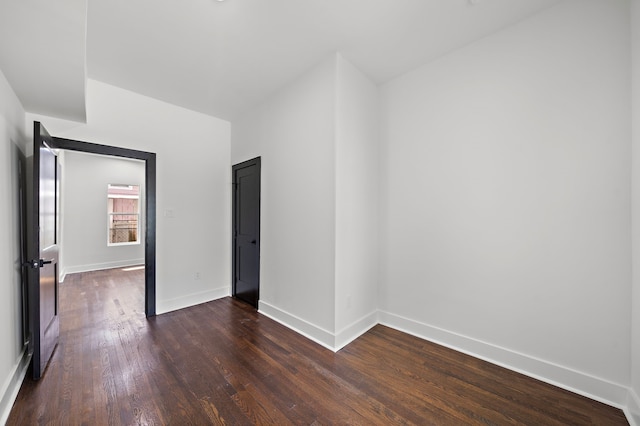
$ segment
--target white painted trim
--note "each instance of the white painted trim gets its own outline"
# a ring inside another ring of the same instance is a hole
[[[71,266],[67,266],[64,270],[64,274],[62,274],[62,279],[68,274],[93,271],[103,270],[117,268],[128,267],[132,266],[141,265],[145,263],[144,258],[139,259],[134,259],[119,261],[101,263],[82,265]]]
[[[405,333],[424,339],[474,357],[525,375],[600,402],[623,410],[631,426],[640,426],[640,398],[628,387],[550,362],[476,339],[422,323],[384,311],[373,312],[356,321],[335,334],[261,300],[259,304],[259,312],[328,349],[336,352],[355,340],[377,324],[384,325]]]
[[[627,419],[631,426],[640,426],[640,396],[630,387],[628,394],[627,406],[624,410],[625,415]]]
[[[330,350],[336,352],[334,346],[335,338],[334,334],[326,330],[296,316],[278,308],[260,299],[258,312],[287,327]]]
[[[387,312],[379,311],[379,317],[380,323],[398,330],[441,345],[500,366],[534,378],[620,409],[626,408],[628,388],[624,386],[581,372],[524,354],[505,348],[422,323]]]
[[[338,351],[364,334],[373,327],[378,324],[378,311],[374,311],[357,320],[336,333],[335,338],[335,351]]]
[[[176,298],[164,300],[157,300],[156,311],[158,315],[204,303],[230,296],[230,287],[228,286],[221,287],[214,289],[182,296]]]
[[[0,424],[6,424],[8,418],[19,391],[26,375],[31,358],[28,354],[25,347],[20,356],[18,363],[14,366],[13,371],[9,376],[3,385],[2,389],[3,389],[2,397],[0,400]]]
[[[107,242],[107,246],[110,247],[130,246],[137,245],[141,245],[141,241],[139,240],[137,241],[129,242],[125,242],[113,243]]]

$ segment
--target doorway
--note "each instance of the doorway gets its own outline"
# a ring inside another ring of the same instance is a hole
[[[258,308],[260,281],[260,197],[261,175],[261,159],[258,157],[232,166],[233,198],[232,203],[233,213],[233,270],[232,296]]]
[[[156,164],[155,153],[151,153],[60,138],[51,137],[42,124],[35,120],[34,125],[33,150],[30,173],[27,174],[31,181],[27,205],[28,206],[25,224],[28,259],[21,265],[26,269],[28,278],[27,293],[27,320],[30,338],[28,344],[31,361],[32,376],[36,380],[40,378],[47,366],[59,339],[59,280],[58,261],[59,247],[58,234],[59,198],[58,200],[60,169],[56,150],[78,151],[87,153],[141,160],[145,162],[145,185],[148,195],[145,201],[145,308],[146,317],[154,316],[156,308],[155,257],[156,221]]]
[[[97,144],[62,138],[51,137],[51,148],[94,154],[140,160],[144,161],[145,167],[145,183],[146,195],[144,199],[144,220],[145,230],[144,234],[145,256],[145,317],[155,316],[156,312],[156,154],[148,152]]]

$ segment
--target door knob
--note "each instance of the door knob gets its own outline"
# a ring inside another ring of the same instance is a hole
[[[33,269],[42,268],[45,264],[50,264],[54,261],[50,260],[39,259],[37,260],[30,260],[23,263],[23,266],[27,267],[31,267]]]

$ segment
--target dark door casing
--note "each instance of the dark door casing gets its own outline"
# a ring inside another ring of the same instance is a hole
[[[58,309],[58,208],[59,172],[56,153],[52,149],[63,149],[112,156],[137,159],[145,161],[145,185],[147,192],[145,200],[145,313],[148,318],[156,315],[156,154],[152,153],[61,138],[51,137],[41,123],[36,121],[34,125],[34,154],[27,161],[27,198],[25,219],[27,260],[22,264],[28,272],[26,305],[28,330],[28,349],[32,357],[31,367],[34,380],[41,377],[58,341],[59,328]]]
[[[156,153],[134,150],[130,149],[56,137],[51,137],[52,148],[110,156],[141,160],[145,162],[145,186],[146,190],[145,203],[145,243],[145,316],[151,317],[156,315],[156,157]]]
[[[233,176],[233,277],[232,293],[234,297],[244,301],[257,308],[259,299],[260,263],[260,189],[261,159],[259,157],[233,166],[232,170]]]

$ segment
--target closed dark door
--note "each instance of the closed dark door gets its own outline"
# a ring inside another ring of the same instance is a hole
[[[40,123],[34,122],[34,145],[32,175],[32,189],[27,224],[29,260],[27,265],[29,273],[28,307],[29,313],[30,345],[32,352],[32,364],[33,376],[36,380],[41,377],[49,361],[58,342],[59,330],[58,299],[58,207],[59,173],[57,155],[50,149],[51,137]]]
[[[234,232],[233,253],[233,296],[248,303],[257,308],[259,297],[260,237],[260,158],[256,158],[233,166],[233,228]]]

